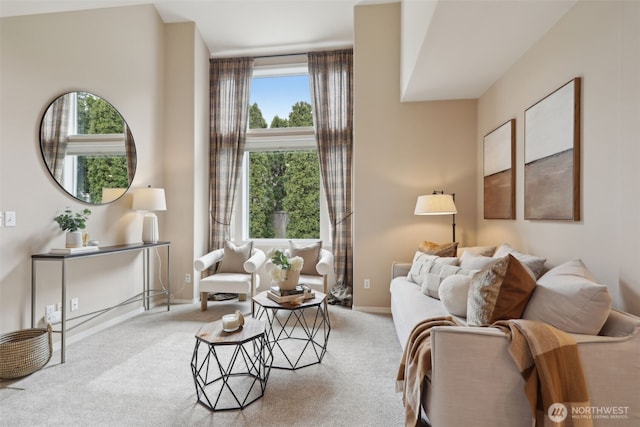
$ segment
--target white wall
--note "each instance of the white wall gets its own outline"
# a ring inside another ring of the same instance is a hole
[[[475,244],[476,194],[476,100],[400,103],[400,3],[368,6],[355,7],[354,74],[355,97],[354,104],[354,127],[353,184],[354,210],[353,217],[354,239],[354,308],[366,310],[388,310],[390,302],[389,289],[391,263],[395,260],[410,262],[421,241],[426,240],[442,243],[451,241],[451,216],[429,217],[412,215],[417,197],[437,189],[456,193],[456,203],[458,208],[456,238],[464,244]],[[370,279],[371,289],[363,289],[363,279]]]
[[[0,78],[0,211],[12,210],[17,212],[17,228],[0,228],[0,332],[30,327],[31,254],[48,252],[50,248],[64,246],[64,237],[52,218],[67,205],[77,210],[86,207],[62,192],[51,178],[41,158],[39,147],[39,128],[41,116],[49,102],[61,93],[72,90],[86,90],[102,96],[118,109],[132,129],[137,149],[137,169],[132,188],[154,185],[166,187],[168,211],[158,213],[161,239],[173,241],[171,259],[173,292],[176,299],[193,299],[191,286],[181,286],[185,273],[192,273],[193,251],[199,251],[203,239],[193,224],[207,214],[198,214],[206,200],[206,190],[200,182],[208,152],[208,51],[194,26],[187,24],[166,28],[153,6],[140,6],[7,18],[1,21]],[[80,297],[80,315],[120,301],[141,290],[142,268],[141,257],[127,254],[72,261],[68,269],[68,298]],[[142,217],[131,209],[131,195],[127,195],[117,202],[103,206],[91,206],[92,214],[88,222],[88,232],[103,245],[140,242]],[[59,287],[59,268],[53,264],[38,268],[38,318],[44,313],[44,305],[61,302]],[[141,306],[134,304],[112,314],[118,317]],[[153,265],[152,276],[158,271]]]
[[[600,282],[609,286],[616,307],[640,314],[640,270],[638,266],[636,245],[640,237],[639,219],[640,181],[638,141],[638,108],[640,73],[639,45],[640,7],[637,2],[580,2],[478,100],[477,162],[478,172],[478,238],[480,242],[497,244],[506,241],[523,251],[548,257],[547,266],[553,266],[575,257],[582,259]],[[582,196],[582,221],[574,222],[524,220],[524,110],[571,79],[582,76],[582,179],[580,188]],[[482,137],[509,118],[516,118],[516,221],[483,220],[482,177]]]
[[[198,298],[194,282],[193,260],[204,253],[208,240],[208,202],[209,84],[209,53],[193,22],[165,24],[166,50],[164,69],[166,74],[165,85],[166,100],[164,107],[165,150],[163,167],[166,192],[172,196],[165,214],[165,231],[172,241],[172,292],[175,301],[193,301]],[[191,275],[191,283],[186,283],[185,274]]]

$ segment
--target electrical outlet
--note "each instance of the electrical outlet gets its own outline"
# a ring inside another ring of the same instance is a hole
[[[186,275],[185,273],[185,277],[184,280],[185,284],[187,284],[191,283],[191,275],[187,273]]]
[[[54,324],[56,323],[60,323],[62,318],[62,312],[60,311],[51,311],[50,313],[46,313],[44,317],[45,322]]]
[[[71,301],[70,311],[75,311],[79,309],[79,303],[78,298],[72,298]]]
[[[55,310],[55,305],[47,305],[45,308],[45,318],[48,315],[52,314]]]
[[[369,289],[370,287],[370,279],[364,279],[364,287],[365,289]]]

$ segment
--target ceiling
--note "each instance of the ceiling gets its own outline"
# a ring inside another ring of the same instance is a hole
[[[403,90],[403,101],[443,99],[477,98],[492,84],[578,0],[403,0],[409,5],[418,1],[432,3],[430,19],[425,20],[424,28],[414,31],[416,37],[422,38],[411,72]],[[353,45],[354,5],[398,2],[392,0],[150,0],[0,0],[0,17],[59,12],[152,3],[165,23],[194,21],[213,57],[248,55],[259,56],[305,52],[310,50],[348,47]]]

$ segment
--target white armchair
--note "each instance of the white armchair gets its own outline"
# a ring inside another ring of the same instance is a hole
[[[217,272],[200,280],[201,307],[202,311],[207,310],[208,296],[209,293],[230,293],[239,294],[239,301],[244,301],[249,294],[251,299],[255,295],[255,290],[259,285],[260,280],[257,270],[264,264],[266,257],[262,250],[253,248],[250,253],[250,257],[247,260],[237,259],[222,265],[226,267],[221,272],[219,267]],[[225,249],[221,248],[208,253],[198,258],[194,262],[194,267],[196,271],[203,271],[223,261],[225,254]],[[251,304],[251,309],[253,315],[253,304]]]
[[[318,261],[316,264],[315,269],[318,275],[305,274],[301,274],[299,281],[300,283],[304,283],[315,289],[319,290],[328,295],[328,278],[334,267],[334,256],[332,252],[321,248]]]

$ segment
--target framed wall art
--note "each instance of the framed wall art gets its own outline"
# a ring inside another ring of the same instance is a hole
[[[515,119],[511,119],[486,135],[484,139],[484,169],[483,173],[484,187],[484,219],[515,219]]]
[[[524,203],[525,219],[558,220],[580,220],[580,178],[581,78],[578,77],[567,83],[529,108],[525,112],[525,167],[524,186],[525,198]]]

